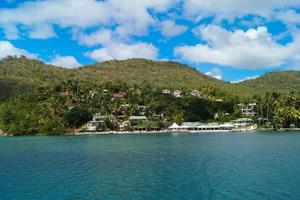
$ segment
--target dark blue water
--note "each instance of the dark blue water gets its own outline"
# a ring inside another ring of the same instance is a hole
[[[267,133],[257,133],[253,134],[223,134],[189,135],[148,135],[105,136],[55,137],[0,137],[0,200],[114,200],[135,199],[156,200],[160,199],[167,200],[202,199],[235,200],[268,200],[292,200],[300,199],[300,133],[277,134]]]

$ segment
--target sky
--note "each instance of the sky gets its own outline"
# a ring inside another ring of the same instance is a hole
[[[234,82],[255,78],[267,72],[282,70],[300,70],[300,0],[158,0],[39,0],[0,0],[0,59],[10,55],[20,56],[24,55],[30,58],[42,60],[46,63],[69,68],[75,68],[87,64],[115,59],[142,58],[164,61],[177,61],[192,66],[201,72],[218,79]]]

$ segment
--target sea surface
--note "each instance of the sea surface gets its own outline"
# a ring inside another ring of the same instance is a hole
[[[0,137],[0,200],[128,200],[252,200],[300,200],[300,133],[271,133],[198,134],[178,135],[125,135],[50,137]]]

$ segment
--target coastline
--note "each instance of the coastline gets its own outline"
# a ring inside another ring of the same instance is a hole
[[[75,136],[88,135],[135,135],[150,134],[148,135],[155,134],[205,134],[218,133],[222,134],[227,133],[250,133],[269,132],[271,131],[275,133],[288,132],[300,132],[300,128],[296,128],[292,129],[290,128],[274,130],[275,129],[258,129],[260,128],[253,130],[246,130],[248,131],[243,130],[225,131],[178,131],[167,130],[155,131],[115,131],[95,132],[75,132],[74,134]]]
[[[74,133],[75,136],[88,135],[137,135],[150,134],[148,135],[155,134],[206,134],[217,133],[221,134],[232,133],[241,133],[258,132],[271,131],[269,130],[262,130],[236,131],[178,131],[166,130],[162,130],[160,131],[116,131],[98,132],[80,132]]]
[[[272,132],[276,133],[289,132],[299,132],[300,134],[300,130],[299,128],[293,129],[288,128],[284,129],[280,129],[276,130],[272,129],[260,129],[244,131],[213,131],[209,132],[209,131],[204,132],[194,131],[173,131],[169,130],[153,131],[115,131],[95,132],[77,132],[62,134],[61,135],[57,134],[46,134],[26,135],[13,135],[2,133],[4,134],[0,134],[0,138],[3,137],[12,137],[33,136],[80,136],[107,135],[148,135],[169,134],[174,134],[178,135],[183,134],[210,134],[214,133],[221,134],[242,133],[255,133]]]

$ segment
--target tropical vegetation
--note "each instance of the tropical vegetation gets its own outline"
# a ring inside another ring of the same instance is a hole
[[[172,62],[157,62],[140,59],[135,59],[123,61],[111,61],[83,67],[78,69],[67,69],[51,66],[38,61],[25,58],[8,57],[0,61],[0,129],[7,134],[19,135],[46,134],[61,134],[72,133],[79,129],[92,119],[95,113],[100,113],[106,118],[101,130],[119,130],[122,123],[128,121],[131,116],[145,115],[148,119],[147,124],[136,124],[140,127],[154,127],[163,128],[168,126],[173,122],[180,123],[184,121],[197,122],[226,122],[243,116],[238,106],[239,103],[256,103],[254,120],[258,122],[261,127],[276,128],[295,126],[299,126],[300,118],[300,73],[295,71],[274,72],[253,80],[235,84],[228,83],[206,76],[187,66]],[[180,91],[180,97],[173,94],[176,90]]]

